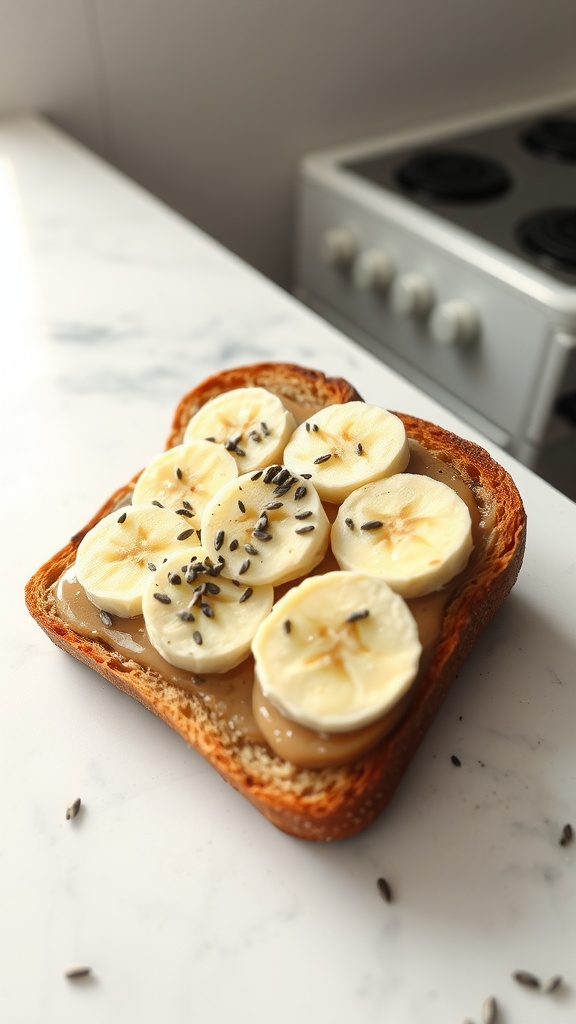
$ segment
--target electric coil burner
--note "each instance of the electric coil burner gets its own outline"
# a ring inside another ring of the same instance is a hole
[[[506,119],[484,118],[474,127],[436,126],[307,156],[300,170],[296,291],[306,303],[576,500],[576,104],[572,102],[522,111]]]
[[[546,159],[570,162],[576,162],[576,121],[569,118],[547,117],[540,120],[523,135],[522,141],[525,146],[539,156]]]
[[[529,217],[518,226],[517,237],[524,250],[538,260],[541,264],[550,268],[576,272],[576,207],[540,211]]]
[[[426,152],[411,159],[399,169],[396,175],[397,183],[408,193],[431,201],[460,203],[477,202],[500,195],[508,189],[511,183],[506,169],[496,162],[480,155],[441,149],[437,151]]]

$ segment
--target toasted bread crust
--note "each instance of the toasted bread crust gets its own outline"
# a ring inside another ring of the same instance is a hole
[[[52,585],[74,561],[80,540],[101,518],[129,497],[138,475],[114,493],[92,519],[68,544],[36,572],[25,588],[28,610],[55,644],[96,671],[163,719],[212,764],[222,776],[283,832],[311,840],[331,840],[354,835],[373,821],[387,804],[430,725],[448,689],[478,639],[512,588],[522,564],[525,544],[526,518],[521,498],[509,474],[480,447],[430,423],[398,412],[409,436],[461,474],[493,523],[474,572],[454,595],[445,613],[439,643],[409,711],[392,733],[371,752],[349,766],[317,770],[301,769],[273,755],[266,745],[234,740],[225,723],[214,719],[200,698],[182,691],[157,674],[121,657],[102,642],[78,636],[57,616]],[[347,381],[290,364],[264,363],[216,373],[183,397],[177,407],[166,447],[180,443],[189,417],[208,400],[225,390],[258,384],[299,405],[319,407],[361,398]]]

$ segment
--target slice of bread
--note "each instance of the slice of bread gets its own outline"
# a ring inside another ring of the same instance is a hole
[[[151,668],[143,668],[99,640],[78,635],[58,616],[53,585],[73,562],[82,537],[106,514],[129,499],[136,477],[114,493],[89,523],[33,575],[26,587],[26,601],[30,612],[54,643],[95,670],[162,718],[213,765],[220,774],[283,832],[311,840],[332,840],[353,835],[371,823],[387,804],[432,721],[448,689],[474,645],[513,586],[522,562],[525,543],[526,518],[521,498],[509,474],[480,447],[430,423],[399,412],[408,435],[463,478],[471,491],[484,523],[471,570],[453,592],[444,613],[439,639],[408,710],[397,726],[374,750],[342,768],[301,769],[275,755],[264,742],[240,739],[199,693],[184,691]],[[206,401],[224,391],[243,386],[263,386],[279,395],[302,419],[324,406],[361,398],[348,382],[290,364],[265,363],[217,373],[184,396],[176,409],[166,448],[181,443],[188,420]]]

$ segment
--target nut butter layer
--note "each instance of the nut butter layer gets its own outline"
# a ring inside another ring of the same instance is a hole
[[[392,732],[356,762],[339,768],[303,769],[275,755],[249,729],[238,711],[231,728],[214,701],[206,700],[204,694],[183,689],[156,667],[142,667],[127,654],[112,649],[101,638],[78,635],[57,613],[53,585],[73,563],[82,536],[107,513],[129,498],[136,478],[114,494],[85,528],[32,577],[26,588],[26,600],[31,613],[54,643],[91,667],[162,718],[205,757],[230,784],[250,800],[277,827],[293,835],[313,840],[329,840],[354,835],[374,820],[392,796],[410,760],[426,732],[446,692],[472,648],[515,582],[522,560],[525,541],[525,515],[520,497],[510,476],[483,449],[423,420],[400,414],[410,439],[439,460],[447,475],[460,476],[478,508],[482,542],[472,566],[451,593],[441,619],[440,635],[410,706]],[[282,398],[302,421],[324,405],[359,399],[357,392],[346,382],[288,364],[265,363],[224,372],[208,379],[182,399],[175,414],[167,446],[180,443],[190,415],[222,390],[254,385],[267,387]]]

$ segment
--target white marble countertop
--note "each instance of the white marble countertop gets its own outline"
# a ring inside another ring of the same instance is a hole
[[[177,399],[210,371],[263,358],[287,358],[349,378],[368,400],[433,419],[472,437],[472,431],[165,207],[44,122],[27,117],[0,123],[0,306],[3,355],[2,808],[2,1009],[9,1024],[131,1024],[235,1021],[442,1024],[481,1020],[482,1001],[491,994],[499,1000],[498,1024],[560,1024],[576,1018],[576,842],[560,846],[561,828],[576,819],[576,506],[504,455],[524,496],[529,522],[527,553],[517,586],[461,673],[393,801],[375,825],[355,839],[328,845],[306,844],[278,833],[156,717],[53,646],[26,613],[21,593],[26,579],[86,521],[105,498],[162,448]],[[510,975],[521,967],[545,979],[560,973],[566,981],[553,995],[522,988]],[[89,982],[70,982],[62,974],[70,962],[92,966]],[[396,898],[386,904],[376,889],[379,875],[389,880]],[[65,808],[78,795],[84,802],[79,818],[66,822]]]

